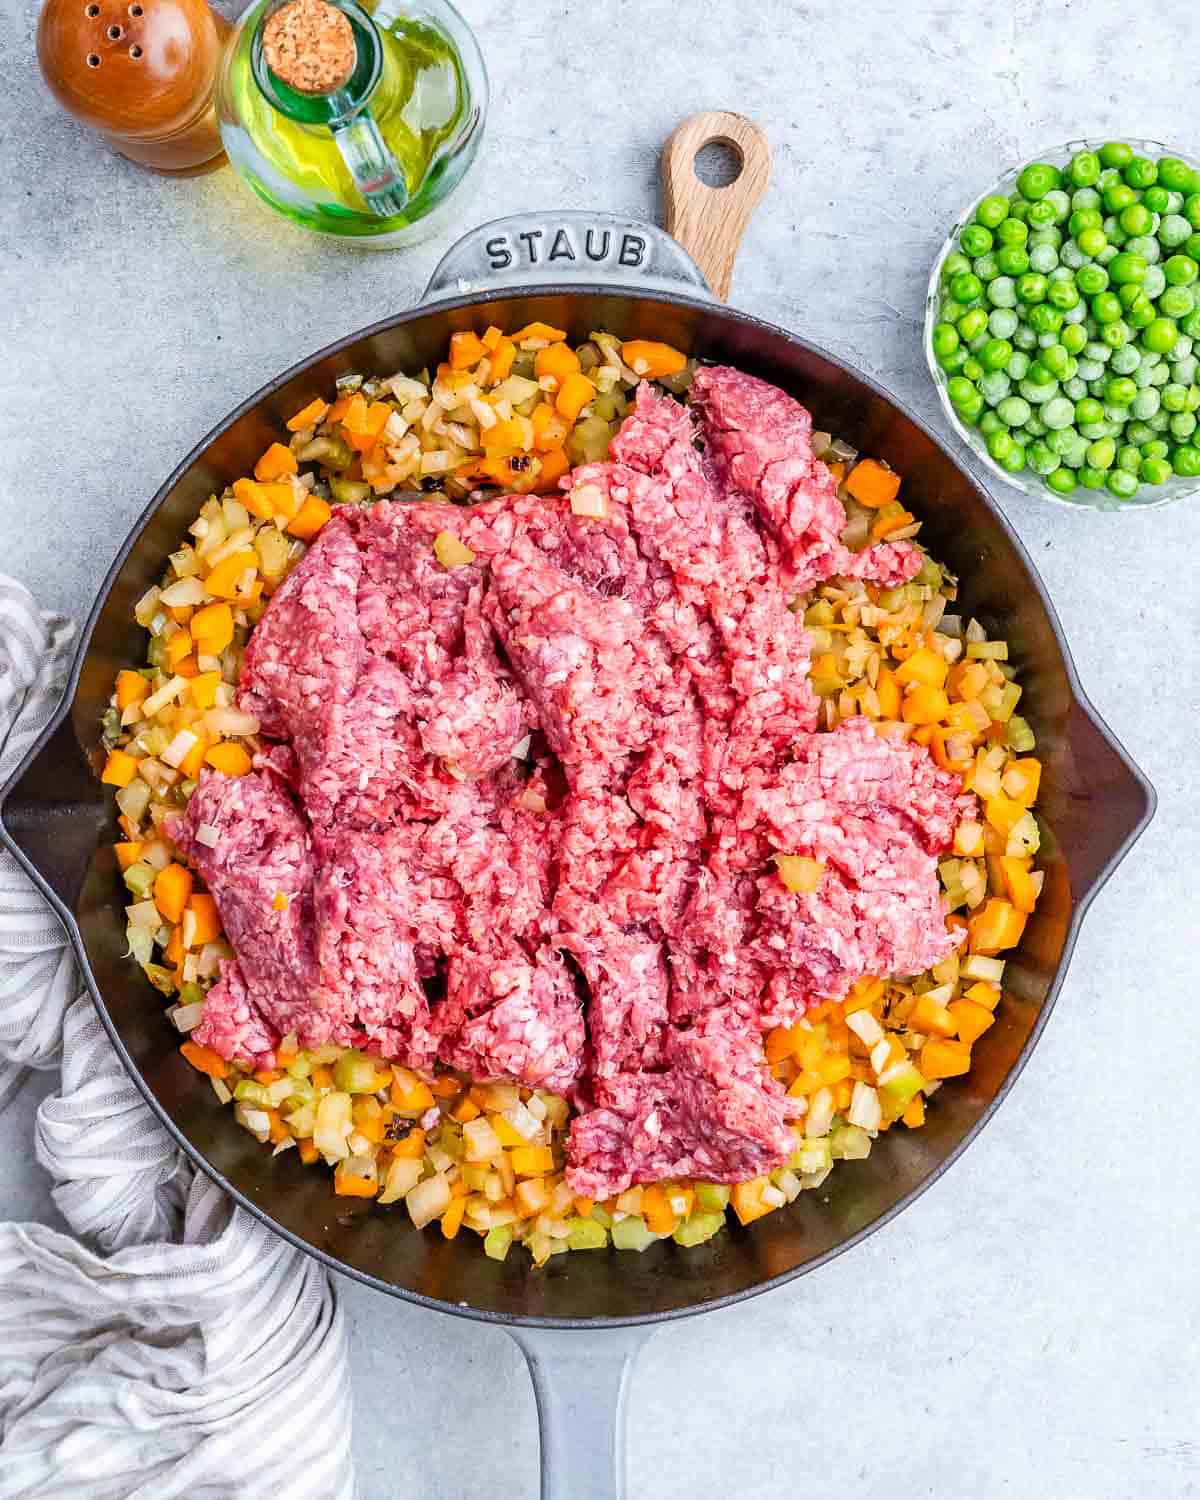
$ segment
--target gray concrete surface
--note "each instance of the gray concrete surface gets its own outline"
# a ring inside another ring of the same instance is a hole
[[[889,1231],[788,1290],[656,1335],[634,1377],[630,1442],[634,1500],[701,1500],[728,1494],[759,1500],[812,1490],[865,1500],[918,1496],[946,1500],[1119,1500],[1200,1495],[1199,1173],[1195,1145],[1195,915],[1189,879],[1200,858],[1196,784],[1200,667],[1196,505],[1114,517],[1062,510],[1006,492],[1000,497],[1054,594],[1088,690],[1160,791],[1159,820],[1095,906],[1046,1037],[996,1121],[959,1164]],[[1042,146],[1077,136],[1128,132],[1193,147],[1200,14],[1172,0],[1076,5],[1020,0],[1003,7],[937,0],[681,5],[675,0],[610,0],[606,5],[463,0],[492,68],[493,117],[470,220],[537,207],[600,207],[654,217],[657,149],[679,118],[703,106],[743,110],[765,125],[775,149],[775,180],[746,238],[732,300],[825,343],[887,382],[938,428],[942,422],[921,362],[917,327],[928,266],[954,211],[1002,168]],[[355,256],[272,220],[228,173],[167,182],[115,159],[56,112],[34,73],[29,0],[7,15],[0,275],[4,357],[0,378],[0,562],[56,607],[82,611],[130,520],[181,455],[236,401],[322,342],[412,303],[445,242],[405,255]],[[363,1496],[463,1500],[536,1494],[532,1391],[505,1336],[390,1302],[345,1282],[358,1406],[354,1434]],[[0,1216],[52,1216],[29,1143],[36,1088],[1,1123]]]

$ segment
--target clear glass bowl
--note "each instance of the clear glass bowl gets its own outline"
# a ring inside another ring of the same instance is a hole
[[[1046,486],[1041,476],[1028,469],[1012,474],[992,458],[978,429],[962,423],[951,403],[947,392],[948,376],[938,363],[932,349],[931,334],[937,321],[942,268],[948,255],[957,248],[960,232],[973,221],[977,204],[991,194],[1009,195],[1015,190],[1017,177],[1028,163],[1037,161],[1063,167],[1078,150],[1097,150],[1109,140],[1124,140],[1137,154],[1155,157],[1173,154],[1200,171],[1200,158],[1153,140],[1113,134],[1103,138],[1073,140],[1061,146],[1029,153],[1018,165],[1008,170],[992,185],[975,194],[956,219],[955,224],[934,263],[928,285],[923,336],[925,358],[947,420],[981,465],[1005,484],[1034,498],[1073,508],[1084,507],[1108,511],[1161,506],[1200,494],[1200,478],[1176,477],[1160,485],[1142,483],[1132,499],[1120,500],[1106,489],[1095,491],[1079,487],[1069,496],[1058,495]]]

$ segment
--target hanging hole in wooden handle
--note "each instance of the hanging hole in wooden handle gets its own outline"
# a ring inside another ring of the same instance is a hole
[[[665,204],[665,228],[692,256],[720,301],[728,298],[735,259],[746,225],[767,187],[770,173],[770,150],[764,131],[743,116],[715,111],[699,113],[682,122],[669,137],[662,155],[662,176]]]

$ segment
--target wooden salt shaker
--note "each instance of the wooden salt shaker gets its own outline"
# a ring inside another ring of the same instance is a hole
[[[38,26],[38,57],[44,77],[61,106],[82,123],[100,132],[117,151],[138,163],[163,172],[192,173],[220,165],[224,158],[212,99],[229,24],[203,0],[46,0]]]

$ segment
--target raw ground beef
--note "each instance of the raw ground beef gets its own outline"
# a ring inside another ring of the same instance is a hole
[[[205,773],[175,836],[210,886],[238,956],[209,996],[200,1037],[225,1055],[268,1061],[281,1034],[361,1045],[426,1071],[436,1063],[570,1093],[576,1105],[567,1165],[574,1190],[603,1199],[631,1183],[678,1175],[732,1181],[774,1168],[792,1149],[787,1099],[763,1066],[762,1033],[867,973],[919,972],[952,950],[939,903],[935,861],[961,811],[960,786],[917,747],[880,738],[864,720],[816,735],[817,702],[808,679],[810,643],[793,596],[835,573],[895,584],[917,572],[922,554],[904,542],[850,553],[840,541],[846,518],[827,468],[812,456],[810,415],[783,392],[731,369],[700,370],[689,408],[643,385],[606,461],[573,472],[563,497],[511,496],[470,508],[396,503],[341,508],[268,607],[247,648],[239,697],[272,742],[240,781]],[[775,873],[774,852],[808,853],[826,865],[815,892],[793,895]],[[476,554],[473,564],[442,568],[431,545],[448,530]],[[584,487],[607,501],[605,519],[573,515],[568,495]],[[215,848],[196,838],[201,822],[218,830]]]

